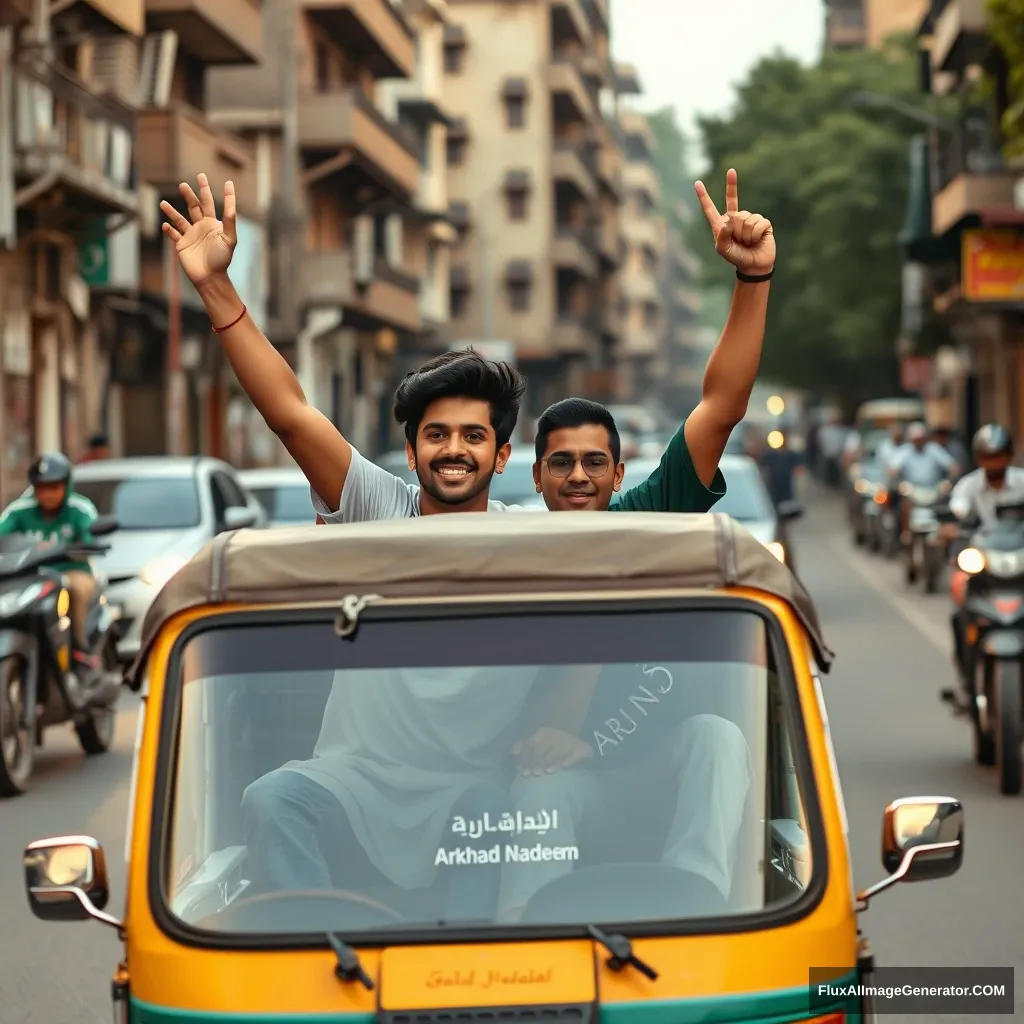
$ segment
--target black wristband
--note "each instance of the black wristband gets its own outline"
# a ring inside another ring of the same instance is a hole
[[[736,272],[736,276],[739,281],[746,283],[760,283],[770,280],[774,274],[774,266],[773,269],[766,274],[760,275],[754,275],[746,274],[738,270]]]

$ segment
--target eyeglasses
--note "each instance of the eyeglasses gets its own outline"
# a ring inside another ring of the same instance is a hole
[[[605,455],[600,453],[588,453],[579,458],[568,454],[559,453],[543,460],[552,476],[559,478],[569,477],[578,461],[582,466],[583,470],[590,479],[598,479],[604,476],[612,465],[612,461]]]

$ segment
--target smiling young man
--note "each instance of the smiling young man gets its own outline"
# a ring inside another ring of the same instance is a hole
[[[309,404],[293,371],[251,318],[226,273],[237,241],[234,186],[225,183],[223,222],[218,219],[213,193],[205,174],[199,174],[199,195],[183,182],[179,189],[189,211],[186,218],[165,200],[160,207],[168,219],[162,228],[174,244],[180,264],[201,298],[240,385],[309,481],[320,520],[331,523],[457,511],[505,511],[512,506],[487,501],[490,478],[504,467],[525,383],[511,367],[491,363],[472,353],[448,353],[406,378],[396,396],[395,417],[405,425],[411,466],[417,473],[419,485],[408,485],[364,459],[319,409]],[[727,172],[725,214],[719,212],[702,182],[694,185],[720,255],[735,267],[738,278],[727,323],[705,373],[703,400],[681,430],[683,445],[669,446],[679,456],[683,448],[702,487],[712,488],[720,456],[732,428],[743,416],[759,362],[776,249],[771,225],[763,216],[739,210],[737,172]],[[673,481],[683,462],[673,462]]]

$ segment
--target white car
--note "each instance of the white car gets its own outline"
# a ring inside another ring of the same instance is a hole
[[[131,661],[138,654],[142,621],[153,599],[169,578],[214,536],[228,530],[266,526],[267,516],[259,502],[246,491],[233,467],[222,461],[205,456],[182,457],[155,456],[99,460],[74,467],[73,489],[93,502],[100,514],[114,516],[119,528],[103,540],[112,549],[96,560],[96,569],[106,578],[106,599],[120,610],[118,653],[122,661]]]
[[[316,522],[316,512],[311,502],[309,482],[297,467],[274,467],[238,471],[238,476],[244,486],[260,503],[267,514],[270,527],[310,525]]]

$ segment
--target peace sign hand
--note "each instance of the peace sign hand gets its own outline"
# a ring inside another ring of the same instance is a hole
[[[179,189],[188,206],[191,223],[166,201],[160,202],[160,209],[169,220],[162,225],[163,231],[174,243],[180,263],[188,278],[197,288],[214,276],[227,270],[237,241],[236,226],[236,204],[233,183],[227,180],[224,187],[223,222],[217,219],[214,197],[206,175],[201,172],[198,176],[199,195],[186,183],[180,184]]]
[[[755,275],[766,274],[773,269],[776,256],[776,245],[771,223],[761,215],[739,210],[738,177],[735,169],[729,169],[726,178],[726,214],[720,214],[703,183],[699,181],[695,183],[695,189],[702,209],[712,229],[716,251],[739,271]]]

